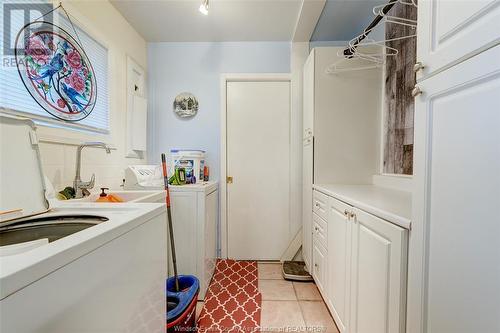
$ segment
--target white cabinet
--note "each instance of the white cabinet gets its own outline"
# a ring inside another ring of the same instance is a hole
[[[312,246],[310,231],[312,226],[312,187],[314,183],[369,183],[378,169],[378,148],[379,134],[377,129],[380,122],[378,109],[381,105],[381,94],[382,74],[381,70],[373,70],[362,73],[345,73],[341,75],[328,75],[324,70],[339,58],[336,54],[344,49],[340,47],[320,47],[312,50],[304,65],[303,80],[303,236],[303,245],[302,249],[304,260],[308,268],[312,269],[310,265]]]
[[[303,190],[302,194],[303,198],[302,217],[303,224],[302,228],[303,232],[302,254],[306,267],[311,268],[312,246],[312,198],[313,194],[312,185],[312,166],[313,150],[312,137],[304,141],[303,152]]]
[[[404,332],[405,316],[406,268],[407,255],[406,251],[407,235],[404,229],[364,212],[357,208],[353,208],[354,215],[353,219],[351,271],[350,279],[351,283],[351,299],[350,332],[365,333],[393,333]]]
[[[200,282],[200,286],[199,299],[203,299],[214,271],[217,254],[218,194],[218,185],[214,181],[207,184],[202,184],[179,186],[171,186],[172,213],[173,227],[178,269],[178,274],[188,274],[196,276]],[[169,276],[173,275],[173,268],[169,252]],[[168,249],[170,251],[170,243]]]
[[[500,18],[500,0],[424,0],[418,2],[417,60],[425,66],[416,76],[419,81],[426,77],[472,56],[500,42],[499,26]]]
[[[413,218],[409,252],[408,329],[409,333],[474,332],[500,332],[500,227],[498,211],[500,199],[500,46],[497,46],[418,84],[423,93],[415,99],[415,152]],[[488,14],[478,20],[484,20]]]
[[[313,203],[313,276],[330,310],[341,333],[396,333],[405,331],[407,258],[408,231],[394,224],[335,198],[315,190],[313,196],[313,202],[325,202],[327,217],[326,221],[318,214],[323,211]],[[327,234],[326,245],[323,237]]]
[[[309,56],[304,66],[303,77],[304,86],[303,95],[303,164],[302,171],[303,175],[302,179],[303,187],[302,218],[303,224],[302,228],[303,232],[302,255],[307,268],[311,270],[312,250],[312,198],[313,192],[312,188],[313,180],[313,160],[314,156],[313,143],[314,142],[313,133],[314,97],[314,57]]]
[[[328,246],[327,240],[328,228],[327,222],[314,212],[312,215],[313,216],[312,245],[312,275],[316,282],[317,286],[324,298],[327,298],[328,286],[328,258],[327,254]],[[315,196],[317,192],[315,192]]]
[[[315,280],[317,286],[324,298],[327,291],[327,282],[328,266],[327,251],[322,244],[317,241],[313,241],[312,261],[313,261],[312,275]]]
[[[341,332],[346,332],[349,315],[350,268],[351,250],[351,223],[348,218],[353,207],[331,197],[329,204],[328,236],[329,258],[328,256],[329,271],[328,275],[329,289],[328,300],[329,298],[329,305],[332,310],[332,314],[338,327]]]

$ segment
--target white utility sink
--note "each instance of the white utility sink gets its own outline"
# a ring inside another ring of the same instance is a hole
[[[124,202],[143,203],[165,203],[165,191],[124,191],[126,190],[120,191],[111,191],[107,192],[108,195],[112,194],[120,197]],[[90,195],[90,196],[79,199],[74,199],[66,201],[60,201],[63,202],[73,203],[80,202],[95,202],[99,197],[99,193],[95,192]]]

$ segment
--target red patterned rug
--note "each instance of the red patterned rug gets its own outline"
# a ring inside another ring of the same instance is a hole
[[[206,294],[203,308],[198,319],[198,331],[210,333],[228,332],[232,333],[241,332],[249,333],[258,332],[260,327],[261,307],[261,303],[262,297],[258,290],[258,270],[256,261],[238,261],[226,259],[217,261],[215,272]]]

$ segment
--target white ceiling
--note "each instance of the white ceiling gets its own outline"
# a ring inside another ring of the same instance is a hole
[[[302,1],[298,0],[210,0],[209,14],[206,16],[197,11],[202,0],[111,0],[111,2],[137,31],[149,42],[190,42],[213,41],[291,41],[299,14]]]

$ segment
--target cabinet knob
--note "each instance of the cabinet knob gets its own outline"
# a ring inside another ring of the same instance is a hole
[[[417,97],[419,95],[423,93],[421,89],[419,88],[421,87],[415,86],[411,93],[413,97]]]
[[[422,62],[419,62],[415,63],[415,64],[413,68],[413,71],[416,73],[423,69],[424,67],[425,69],[425,67]]]

